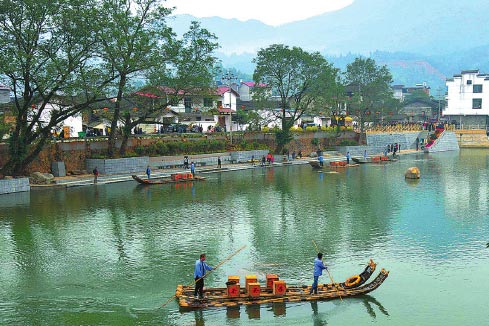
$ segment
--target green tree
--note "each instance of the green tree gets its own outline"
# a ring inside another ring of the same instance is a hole
[[[346,85],[353,91],[353,99],[351,105],[356,111],[359,121],[362,135],[364,130],[364,122],[372,120],[376,111],[382,110],[383,105],[392,98],[392,93],[390,85],[392,82],[392,75],[386,66],[378,66],[374,60],[370,58],[356,58],[354,62],[347,65],[346,71],[344,75]]]
[[[93,27],[97,31],[96,36],[99,43],[98,54],[102,60],[104,74],[115,74],[114,83],[105,89],[107,96],[114,98],[111,126],[109,135],[107,155],[112,158],[115,154],[115,143],[120,119],[130,120],[129,112],[130,108],[123,108],[123,97],[133,93],[136,89],[141,79],[141,74],[155,66],[160,58],[160,49],[165,47],[171,40],[173,36],[171,29],[164,23],[171,10],[160,5],[160,1],[156,0],[102,0],[96,15],[97,19]]]
[[[94,1],[68,0],[1,0],[0,7],[0,75],[4,77],[4,83],[12,88],[14,96],[14,102],[11,110],[15,120],[15,125],[9,139],[9,159],[2,169],[4,174],[21,175],[29,164],[35,159],[51,136],[52,129],[67,118],[78,113],[91,101],[96,100],[98,89],[104,83],[99,81],[98,72],[90,63],[94,46],[94,36],[88,23],[94,16],[93,9],[95,5]],[[78,92],[81,87],[87,91],[82,94]]]
[[[258,107],[269,110],[281,123],[281,129],[276,134],[277,144],[276,153],[281,153],[283,148],[293,138],[290,129],[301,116],[306,113],[315,113],[321,110],[328,101],[328,91],[336,86],[338,71],[322,56],[318,52],[310,53],[296,47],[291,48],[284,45],[276,44],[264,49],[259,50],[255,59],[256,66],[253,77],[256,84],[266,86],[255,87],[253,98]]]
[[[150,94],[150,98],[138,95],[145,92],[137,92],[127,96],[125,102],[131,104],[121,111],[122,133],[122,139],[119,154],[124,155],[127,142],[133,128],[141,123],[153,123],[157,113],[173,103],[179,103],[186,95],[214,96],[213,90],[210,86],[213,80],[213,72],[216,61],[213,53],[218,46],[215,36],[194,21],[190,26],[189,31],[185,33],[181,39],[171,38],[165,46],[159,48],[155,64],[144,71],[146,80],[148,84],[144,89]],[[134,112],[134,108],[139,109]]]

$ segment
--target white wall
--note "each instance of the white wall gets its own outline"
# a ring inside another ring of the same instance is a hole
[[[477,72],[463,73],[462,76],[456,76],[451,80],[447,80],[446,83],[448,91],[447,94],[447,106],[442,115],[489,115],[489,80],[485,80],[488,76]],[[482,98],[482,105],[481,109],[472,109],[472,100],[475,98]],[[482,86],[482,93],[473,93],[473,86],[478,84]],[[468,79],[472,81],[472,84],[467,84]]]

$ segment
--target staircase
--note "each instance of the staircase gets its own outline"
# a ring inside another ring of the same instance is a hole
[[[424,150],[425,153],[429,153],[449,151],[458,151],[459,149],[459,145],[455,133],[451,131],[445,131],[440,134],[440,135],[430,147],[425,147]]]

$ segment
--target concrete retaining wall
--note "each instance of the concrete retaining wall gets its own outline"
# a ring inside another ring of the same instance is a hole
[[[385,149],[388,144],[393,144],[398,143],[401,147],[401,151],[404,149],[416,149],[416,138],[422,139],[426,139],[428,135],[427,131],[416,131],[414,132],[407,132],[391,133],[367,134],[367,146],[372,151],[376,153],[382,153]],[[362,153],[363,156],[363,150]]]
[[[16,179],[6,179],[0,180],[0,194],[4,194],[20,192],[25,192],[30,191],[30,187],[29,180],[28,178],[18,178]]]
[[[454,132],[453,132],[446,131],[441,134],[440,138],[438,138],[434,144],[428,148],[425,148],[425,152],[431,152],[429,153],[438,152],[451,151],[455,151],[459,150],[459,146],[458,143],[457,138]]]
[[[112,175],[113,174],[126,174],[146,172],[146,168],[149,164],[149,157],[145,156],[146,157],[119,158],[121,159],[86,159],[86,167],[88,172],[91,173],[96,166],[100,174]]]

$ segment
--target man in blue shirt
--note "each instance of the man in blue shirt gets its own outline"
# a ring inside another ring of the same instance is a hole
[[[325,268],[327,271],[327,267],[324,264],[322,260],[323,253],[318,253],[317,258],[315,258],[314,263],[314,281],[310,290],[309,294],[315,293],[316,295],[318,292],[317,288],[318,286],[318,279],[322,274],[322,272]]]
[[[194,274],[194,278],[196,282],[195,284],[196,284],[194,292],[194,297],[197,298],[197,294],[198,292],[201,299],[204,298],[204,278],[206,271],[205,273],[206,270],[210,271],[214,269],[205,263],[206,255],[201,253],[200,258],[200,259],[196,260],[195,265]]]
[[[321,156],[320,154],[318,158],[320,166],[323,167],[324,157],[323,159],[322,153]]]

